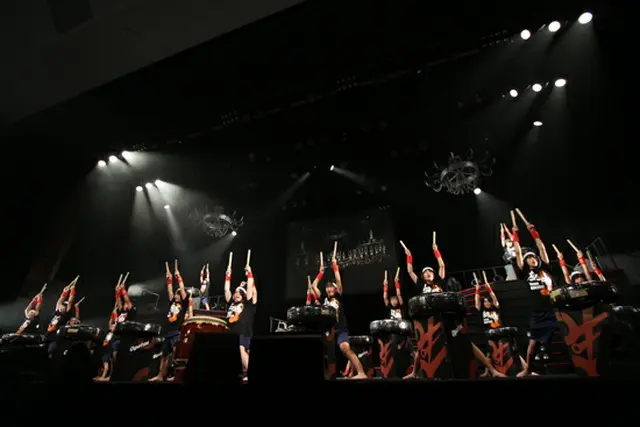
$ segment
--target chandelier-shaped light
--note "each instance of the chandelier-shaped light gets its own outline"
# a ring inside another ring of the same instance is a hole
[[[195,226],[201,229],[204,233],[213,238],[218,239],[223,237],[230,233],[237,232],[244,224],[243,217],[238,218],[235,212],[229,215],[224,213],[224,208],[221,206],[217,206],[210,210],[206,206],[203,208],[197,208],[192,211],[189,216]]]
[[[492,168],[495,163],[495,159],[490,156],[489,152],[485,152],[484,156],[478,159],[475,158],[473,150],[469,150],[469,155],[465,158],[450,152],[448,164],[442,167],[434,162],[434,167],[432,171],[425,171],[426,180],[424,181],[425,185],[437,192],[444,190],[449,193],[455,195],[462,195],[470,193],[480,187],[482,176],[491,176],[493,172]]]

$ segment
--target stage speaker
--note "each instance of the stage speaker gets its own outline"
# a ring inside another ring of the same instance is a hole
[[[252,338],[251,347],[249,369],[248,375],[250,384],[265,385],[298,382],[320,382],[324,381],[325,360],[323,339],[321,335],[299,335],[282,333],[268,336],[256,337]]]
[[[183,383],[189,385],[194,384],[225,385],[240,384],[241,380],[242,366],[240,356],[239,343],[239,339],[237,335],[224,333],[216,334],[211,334],[204,333],[197,334],[188,360],[184,375]]]

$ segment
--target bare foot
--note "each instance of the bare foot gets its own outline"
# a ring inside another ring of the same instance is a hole
[[[486,370],[478,377],[480,378],[484,378],[488,376],[489,375],[489,371],[487,370]]]
[[[494,370],[491,371],[492,376],[495,377],[506,377],[506,375],[494,369]]]
[[[524,377],[529,375],[530,373],[526,369],[522,371],[517,374],[517,377]]]
[[[99,382],[107,382],[111,379],[108,377],[105,378],[101,377],[96,377],[95,376],[94,381]]]
[[[539,374],[534,372],[531,372],[530,375],[533,376],[539,376]]]
[[[415,373],[413,372],[403,377],[403,379],[412,379],[416,378]]]
[[[358,373],[358,374],[352,377],[347,378],[349,379],[356,380],[364,379],[366,379],[368,378],[366,374],[364,373]]]
[[[162,382],[163,380],[164,379],[160,376],[156,376],[156,377],[151,378],[147,381],[150,382]]]

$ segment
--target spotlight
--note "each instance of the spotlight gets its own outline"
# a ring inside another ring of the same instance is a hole
[[[559,79],[557,79],[554,84],[555,84],[556,87],[560,88],[565,86],[567,82],[565,79],[561,78]]]
[[[140,192],[143,191],[143,187],[141,186],[137,186],[136,189],[136,191]]]
[[[477,195],[481,194],[482,190],[480,188],[476,187],[473,191],[475,195]]]
[[[166,204],[163,206],[165,207],[163,208],[168,210],[170,207],[170,205]]]
[[[108,164],[103,160],[100,160],[97,165],[99,166],[97,167],[104,167]]]
[[[512,89],[509,91],[509,95],[513,98],[516,98],[518,95],[518,91],[514,89]]]
[[[113,161],[112,162],[117,160],[117,157],[115,155],[111,155],[110,157],[109,155],[109,161]]]
[[[538,127],[540,127],[544,124],[540,121],[534,121],[533,124],[533,126]]]
[[[531,36],[531,32],[528,30],[526,29],[521,31],[520,36],[523,40],[528,40]]]
[[[561,24],[557,21],[554,21],[549,24],[548,28],[550,32],[556,32],[561,28]]]
[[[154,181],[156,186],[158,186],[162,181],[159,179],[157,179]]]
[[[335,165],[331,165],[330,167],[330,171],[333,171],[335,167],[333,166]]]
[[[578,19],[578,22],[583,25],[588,23],[592,21],[593,16],[591,13],[587,12],[581,14]]]
[[[235,236],[233,237],[237,236],[237,232],[235,230],[231,232],[232,236]]]
[[[146,183],[145,186],[148,190],[149,189],[153,187],[153,184],[151,183]]]
[[[535,92],[540,92],[542,89],[542,85],[537,83],[536,83],[532,86],[532,90]]]

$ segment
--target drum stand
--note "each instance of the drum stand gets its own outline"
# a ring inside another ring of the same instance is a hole
[[[383,334],[378,337],[380,365],[380,373],[383,378],[402,378],[407,375],[412,365],[411,352],[410,337],[404,336],[397,334]]]

